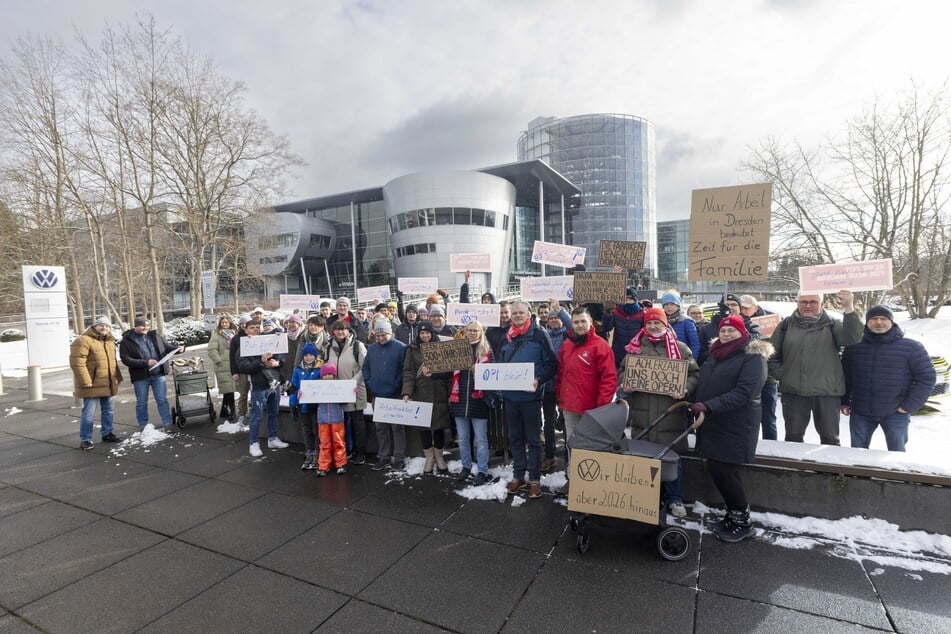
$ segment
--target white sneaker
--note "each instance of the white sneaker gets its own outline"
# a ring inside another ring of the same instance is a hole
[[[687,513],[685,508],[683,504],[678,502],[669,504],[668,510],[671,515],[676,518],[682,518],[686,517]]]
[[[268,438],[268,449],[281,449],[289,447],[289,444],[283,441],[276,437],[272,438]]]
[[[263,454],[261,449],[259,443],[254,443],[250,445],[249,453],[253,457],[261,457]]]

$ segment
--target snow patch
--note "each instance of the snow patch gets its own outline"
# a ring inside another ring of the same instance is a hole
[[[9,408],[4,410],[4,417],[8,417],[21,412],[24,411],[14,406],[14,407]]]
[[[249,426],[247,425],[235,422],[233,423],[225,422],[218,425],[216,429],[217,433],[235,434],[249,431]]]
[[[158,443],[169,439],[170,435],[162,431],[155,428],[153,424],[148,423],[145,427],[120,443],[109,452],[113,456],[120,457],[126,455],[129,450],[139,447],[150,447]],[[148,453],[149,449],[144,452]]]

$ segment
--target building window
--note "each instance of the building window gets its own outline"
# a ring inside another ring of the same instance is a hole
[[[432,253],[436,252],[436,243],[418,243],[420,244],[409,245],[395,249],[395,257],[401,257],[419,254]]]
[[[296,246],[299,236],[298,232],[290,232],[282,234],[261,236],[258,241],[258,248],[262,250],[290,247]]]
[[[331,241],[330,237],[325,235],[317,234],[310,234],[309,243],[309,247],[312,248],[324,249],[329,248]]]

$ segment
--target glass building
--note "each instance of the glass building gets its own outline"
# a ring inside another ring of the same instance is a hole
[[[530,122],[518,140],[518,161],[541,159],[581,189],[580,211],[573,219],[573,231],[568,242],[587,249],[585,266],[591,268],[597,265],[599,241],[603,239],[641,241],[646,242],[645,268],[657,272],[656,209],[655,176],[656,167],[654,126],[649,121],[636,116],[621,114],[591,114],[564,118],[540,117]]]

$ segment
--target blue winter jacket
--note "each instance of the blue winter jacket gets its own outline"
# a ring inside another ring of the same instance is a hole
[[[678,340],[686,344],[690,348],[693,358],[698,360],[701,347],[700,339],[694,321],[679,314],[675,314],[677,319],[670,321],[670,326],[674,331]]]
[[[401,398],[404,360],[407,346],[398,340],[392,337],[384,346],[377,342],[368,347],[362,370],[366,386],[375,397],[392,398]]]
[[[298,366],[294,371],[290,380],[294,390],[289,394],[289,405],[292,407],[299,404],[298,393],[302,381],[307,380],[316,380],[320,378],[320,368],[316,367],[306,368]],[[317,404],[309,403],[301,404],[301,412],[308,413]]]
[[[914,413],[923,407],[936,382],[936,373],[926,349],[920,342],[905,338],[902,329],[896,323],[888,332],[881,334],[872,333],[866,326],[861,342],[845,348],[842,361],[845,378],[845,393],[841,399],[841,404],[850,406],[853,412],[869,416],[887,416],[896,412],[900,408],[909,413]]]
[[[613,335],[611,347],[614,354],[616,367],[620,365],[627,353],[624,347],[631,341],[644,325],[644,310],[638,305],[636,310],[628,315],[621,307],[617,307],[603,320],[603,331],[605,338],[609,332],[613,331]]]
[[[500,396],[505,400],[525,402],[535,400],[541,400],[545,383],[554,377],[557,370],[557,361],[551,341],[547,332],[533,323],[525,334],[517,336],[510,342],[507,337],[503,340],[499,361],[506,363],[533,363],[535,378],[538,386],[535,392],[506,390],[500,392]]]

